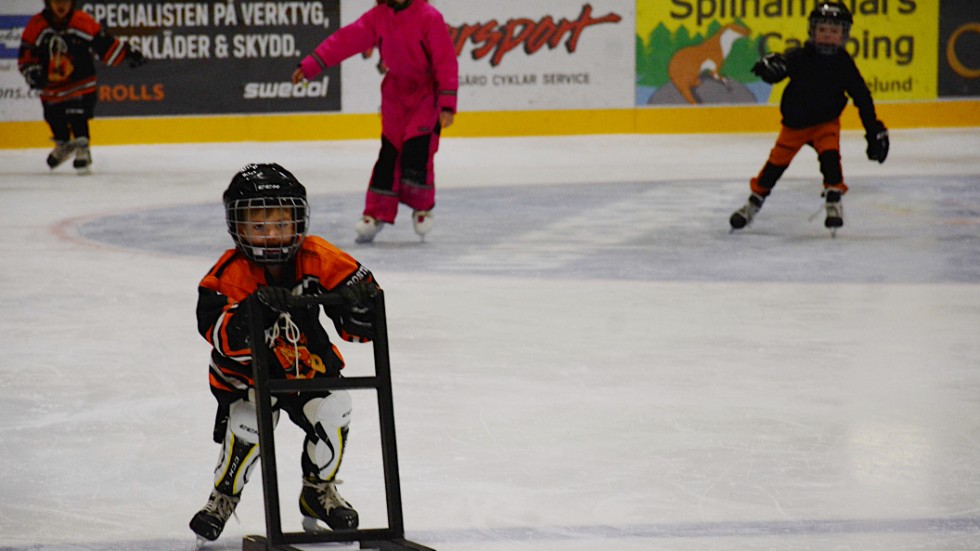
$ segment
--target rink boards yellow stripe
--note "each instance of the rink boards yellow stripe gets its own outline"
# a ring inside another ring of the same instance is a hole
[[[630,109],[487,112],[460,112],[452,129],[446,130],[445,137],[486,137],[650,133],[715,133],[776,132],[780,118],[777,106],[668,107]],[[272,115],[95,119],[92,124],[93,145],[150,144],[256,141],[261,142],[362,139],[376,139],[380,134],[380,120],[378,114],[308,114]],[[915,128],[980,127],[980,100],[881,103],[877,107],[879,117],[892,129]],[[0,148],[49,147],[49,130],[43,121],[0,122]],[[842,121],[844,129],[860,129],[856,108],[847,107]]]

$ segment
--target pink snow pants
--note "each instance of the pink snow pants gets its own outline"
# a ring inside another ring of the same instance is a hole
[[[382,84],[382,144],[378,159],[374,167],[367,192],[364,214],[388,223],[394,223],[400,202],[416,210],[431,210],[435,205],[435,194],[434,157],[439,147],[440,129],[438,121],[440,111],[433,91],[419,84],[400,79],[387,75]]]

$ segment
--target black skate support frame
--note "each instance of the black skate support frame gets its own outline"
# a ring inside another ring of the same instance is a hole
[[[264,354],[254,353],[252,359],[259,432],[259,446],[266,516],[266,536],[249,535],[243,538],[242,551],[302,551],[291,545],[348,542],[358,542],[361,549],[377,549],[383,551],[436,551],[431,548],[405,539],[396,443],[388,341],[383,291],[374,298],[374,332],[373,347],[375,368],[373,377],[362,377],[309,379],[270,379]],[[377,393],[380,425],[381,447],[386,495],[388,528],[325,531],[316,533],[282,531],[280,511],[271,399],[272,395],[306,391],[320,391],[338,389],[375,389]],[[259,310],[261,306],[253,295],[244,302],[249,318],[250,343],[266,343]],[[344,304],[344,300],[337,293],[316,296],[296,297],[291,302],[297,306],[335,306]]]

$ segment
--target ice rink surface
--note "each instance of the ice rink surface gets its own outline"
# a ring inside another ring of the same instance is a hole
[[[194,540],[186,522],[206,501],[219,448],[210,440],[214,404],[207,386],[207,344],[195,333],[196,284],[230,243],[219,198],[231,177],[246,162],[278,162],[294,172],[310,191],[314,231],[343,247],[373,270],[386,291],[406,536],[441,551],[751,550],[980,550],[980,129],[893,131],[891,156],[883,166],[865,160],[861,134],[843,134],[846,225],[833,240],[821,223],[816,154],[803,150],[751,227],[729,234],[727,216],[748,197],[747,181],[762,165],[776,135],[628,136],[444,140],[437,162],[439,191],[434,231],[424,244],[412,233],[407,210],[369,246],[354,245],[352,227],[379,144],[374,141],[104,147],[94,143],[94,175],[79,178],[69,168],[47,171],[44,150],[0,151],[0,550],[190,550]],[[354,391],[354,423],[339,486],[369,528],[386,524],[375,398],[371,391]],[[284,530],[299,530],[299,431],[284,418],[276,432]],[[261,476],[257,471],[223,537],[206,549],[240,549],[243,534],[264,534]],[[349,375],[370,374],[370,348],[344,343]]]

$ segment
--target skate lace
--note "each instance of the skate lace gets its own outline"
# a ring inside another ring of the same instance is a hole
[[[742,215],[747,220],[751,220],[758,211],[761,208],[749,202],[748,202],[739,209],[738,213]]]
[[[348,507],[347,503],[340,495],[335,485],[342,483],[338,478],[331,482],[322,481],[303,478],[303,485],[307,487],[313,488],[316,492],[318,503],[328,511],[337,507]]]
[[[87,161],[90,157],[90,150],[86,139],[83,138],[72,142],[72,147],[76,153],[76,157]]]
[[[827,217],[832,216],[843,218],[843,211],[841,202],[835,203],[826,203],[813,212],[808,218],[808,221],[812,222],[818,218],[821,213],[826,212]]]
[[[294,369],[297,377],[300,375],[299,354],[298,342],[300,341],[301,333],[296,323],[292,320],[291,315],[287,312],[283,312],[272,326],[266,333],[266,343],[270,348],[274,347],[276,342],[282,333],[287,342],[293,345],[294,351]]]
[[[238,518],[235,512],[238,501],[236,498],[214,491],[211,497],[203,510],[225,522],[234,515],[237,522]]]
[[[69,141],[62,143],[56,143],[56,146],[52,154],[54,157],[60,160],[65,158],[74,150],[75,146],[74,141]]]
[[[813,222],[821,213],[825,211],[825,206],[822,205],[808,217],[808,222]]]

